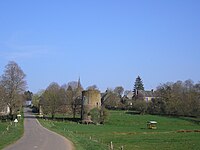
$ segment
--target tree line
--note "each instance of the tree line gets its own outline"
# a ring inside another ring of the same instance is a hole
[[[71,82],[70,82],[66,85],[61,86],[57,83],[54,82],[49,85],[41,94],[42,95],[35,94],[33,97],[33,104],[37,107],[41,106],[43,114],[49,114],[53,117],[51,118],[54,119],[56,113],[63,114],[72,114],[74,119],[78,113],[79,115],[81,111],[81,102],[82,98],[81,96],[83,89],[80,83],[81,82],[77,82],[73,81]]]
[[[195,83],[191,80],[173,82],[169,82],[159,85],[154,92],[154,97],[151,101],[147,102],[144,99],[146,96],[137,91],[144,91],[144,87],[143,82],[140,76],[138,76],[135,81],[133,86],[133,90],[124,90],[123,86],[118,86],[113,89],[107,89],[105,92],[101,93],[102,97],[102,106],[108,109],[127,109],[136,111],[141,114],[149,113],[150,114],[177,115],[175,116],[191,116],[200,117],[200,83]],[[35,108],[39,109],[39,106],[42,106],[44,114],[51,114],[53,119],[56,113],[65,114],[71,114],[74,118],[81,113],[81,108],[82,94],[83,88],[80,83],[80,78],[78,82],[72,81],[67,84],[61,86],[57,83],[53,82],[44,90],[34,94],[29,91],[25,91],[26,89],[26,82],[25,78],[26,76],[23,71],[16,62],[10,61],[5,67],[4,73],[0,77],[0,113],[7,105],[10,109],[9,117],[13,118],[21,108],[24,100],[31,99],[33,104]],[[98,89],[96,85],[92,85],[86,89]],[[129,93],[132,93],[132,97],[128,97]]]
[[[157,98],[152,100],[149,104],[148,111],[152,114],[162,114],[169,115],[184,116],[188,116],[199,117],[200,115],[200,82],[195,84],[192,80],[188,80],[184,81],[178,81],[174,83],[173,82],[169,82],[161,85],[157,87],[156,94]]]
[[[140,76],[138,76],[135,81],[132,91],[128,91],[124,91],[123,87],[119,86],[117,87],[113,90],[107,89],[106,93],[102,99],[104,104],[106,108],[111,109],[117,109],[132,110],[136,112],[136,113],[143,114],[147,113],[150,114],[168,115],[179,116],[186,116],[199,117],[200,115],[200,82],[196,83],[195,83],[191,80],[172,82],[168,82],[160,85],[155,89],[157,90],[152,91],[153,95],[153,97],[150,102],[149,100],[148,103],[145,99],[145,95],[137,91],[145,91],[144,88],[143,82]],[[126,97],[131,92],[133,94],[131,98]],[[124,92],[123,96],[122,97],[123,90]]]
[[[196,117],[200,115],[200,83],[195,83],[191,80],[182,81],[178,81],[174,83],[170,82],[159,85],[154,92],[154,97],[149,102],[145,101],[145,95],[139,94],[135,94],[139,91],[144,91],[144,87],[142,79],[138,76],[135,81],[132,91],[128,90],[124,90],[123,86],[118,86],[113,89],[107,89],[102,95],[102,107],[109,109],[115,109],[132,110],[141,114],[146,114],[144,113],[153,114],[165,115],[186,116],[194,116]],[[44,113],[50,113],[53,117],[55,113],[61,113],[65,114],[66,113],[73,114],[73,118],[74,117],[81,112],[81,102],[82,98],[80,96],[83,89],[82,86],[78,88],[78,83],[74,82],[70,82],[69,84],[64,86],[60,86],[56,83],[50,84],[48,88],[41,94],[40,98],[43,103],[44,107]],[[96,84],[87,88],[88,89],[97,89]],[[133,94],[131,98],[126,97],[131,91]],[[35,96],[39,98],[39,96]]]

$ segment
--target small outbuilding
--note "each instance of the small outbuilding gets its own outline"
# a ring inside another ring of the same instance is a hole
[[[157,129],[157,122],[155,121],[148,121],[147,124],[147,128],[150,129]]]

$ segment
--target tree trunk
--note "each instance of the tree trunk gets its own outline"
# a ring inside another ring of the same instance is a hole
[[[9,116],[11,120],[12,120],[16,119],[14,118],[13,109],[11,107],[10,110]]]
[[[74,107],[73,110],[73,118],[77,117],[76,116],[76,107]]]
[[[55,118],[55,114],[52,114],[52,120],[56,119]]]

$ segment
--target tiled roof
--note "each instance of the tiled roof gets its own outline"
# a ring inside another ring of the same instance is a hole
[[[155,95],[153,91],[146,91],[140,90],[137,92],[141,93],[144,97],[155,97]]]

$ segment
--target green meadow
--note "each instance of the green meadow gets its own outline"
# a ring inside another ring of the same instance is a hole
[[[186,118],[176,118],[159,116],[149,115],[136,115],[131,112],[123,111],[110,111],[110,118],[108,122],[104,125],[93,125],[77,124],[76,122],[68,121],[55,121],[40,119],[41,124],[47,128],[56,132],[70,139],[75,145],[77,150],[98,150],[109,149],[111,140],[115,150],[120,150],[122,146],[124,150],[161,150],[181,150],[179,149],[186,150],[196,150],[200,148],[200,125],[198,119]],[[153,120],[158,122],[157,129],[147,129],[146,121]]]
[[[2,149],[6,147],[6,146],[15,142],[22,137],[22,136],[24,132],[23,118],[22,120],[21,118],[16,126],[15,126],[13,122],[12,125],[10,121],[0,121],[0,149]]]

